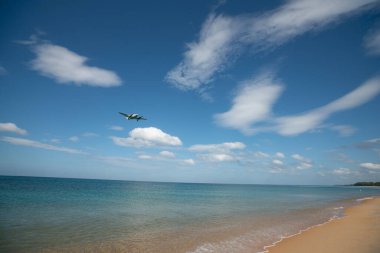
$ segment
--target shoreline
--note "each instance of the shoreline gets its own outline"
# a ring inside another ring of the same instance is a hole
[[[360,203],[344,210],[344,217],[332,217],[327,221],[320,224],[317,224],[302,230],[295,234],[288,236],[281,237],[281,239],[269,245],[265,246],[263,250],[257,253],[304,253],[302,252],[318,253],[322,252],[327,253],[348,253],[352,252],[371,253],[375,253],[380,252],[380,243],[376,235],[380,234],[380,196],[368,197],[355,200]]]

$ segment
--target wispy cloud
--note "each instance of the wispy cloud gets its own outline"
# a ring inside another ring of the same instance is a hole
[[[362,163],[361,162],[360,167],[367,169],[374,170],[380,170],[380,164],[378,163],[373,163],[368,162],[364,163]]]
[[[272,160],[272,163],[276,165],[283,165],[284,164],[283,161],[277,159],[273,159],[275,160]]]
[[[225,127],[239,130],[246,134],[251,134],[255,131],[252,127],[253,124],[270,119],[272,115],[272,107],[277,100],[283,90],[283,85],[278,81],[273,79],[273,75],[266,73],[268,74],[261,75],[255,79],[243,82],[232,103],[232,107],[226,112],[217,114],[214,117],[217,123],[222,126]]]
[[[209,83],[212,79],[215,73],[223,69],[229,55],[233,50],[233,41],[239,32],[239,23],[236,19],[221,15],[211,14],[203,25],[200,34],[198,42],[192,42],[187,45],[188,49],[185,53],[183,61],[179,63],[176,67],[167,74],[167,80],[179,88],[186,90],[197,89],[203,84]]]
[[[365,149],[370,149],[375,148],[379,146],[380,146],[380,138],[374,138],[372,139],[366,140],[361,142],[354,145],[356,148]]]
[[[202,26],[198,41],[190,43],[187,50],[184,54],[184,59],[173,69],[167,75],[167,80],[179,88],[187,90],[196,89],[211,82],[214,78],[215,74],[223,70],[227,64],[234,57],[236,52],[248,46],[253,47],[256,52],[264,49],[276,47],[294,38],[307,32],[319,30],[329,25],[334,24],[353,14],[371,7],[378,0],[350,0],[346,1],[334,0],[289,0],[283,5],[276,9],[267,12],[257,16],[249,15],[242,15],[233,17],[211,13],[205,22]]]
[[[235,161],[239,160],[239,157],[233,154],[221,153],[210,153],[206,154],[200,154],[199,153],[198,158],[205,161],[214,162],[226,162]]]
[[[48,144],[28,139],[23,138],[5,137],[1,137],[1,139],[0,140],[14,145],[25,146],[43,149],[49,150],[58,151],[75,154],[83,154],[86,153],[80,150],[74,149],[58,146]]]
[[[192,159],[186,159],[182,160],[182,164],[183,163],[187,165],[195,165],[195,161]]]
[[[116,131],[122,131],[125,129],[121,126],[111,126],[110,129]]]
[[[280,167],[276,167],[271,169],[270,168],[269,173],[274,174],[286,173],[289,172],[285,169]]]
[[[247,146],[244,143],[240,142],[224,142],[226,143],[216,144],[200,144],[194,145],[189,148],[190,151],[205,152],[203,151],[210,152],[228,152],[232,150],[239,149],[243,149]]]
[[[347,175],[352,174],[352,171],[350,169],[346,168],[337,168],[339,169],[335,169],[330,173],[337,175]]]
[[[69,137],[69,140],[73,142],[75,142],[79,141],[79,137],[77,136],[73,136]]]
[[[380,55],[380,26],[377,26],[374,30],[370,31],[368,35],[365,37],[364,41],[364,45],[368,51],[369,54],[374,55]]]
[[[137,156],[139,157],[137,158],[144,160],[150,160],[154,158],[150,155],[145,154],[141,154]]]
[[[97,159],[107,163],[114,166],[127,167],[131,166],[132,159],[126,157],[110,156],[100,156],[95,158],[97,158]]]
[[[296,160],[299,161],[309,163],[311,163],[311,159],[301,156],[303,155],[297,154],[293,154],[291,157]]]
[[[276,128],[279,133],[283,135],[296,135],[314,129],[319,126],[327,119],[333,114],[342,111],[348,110],[359,106],[371,100],[379,94],[380,90],[380,78],[376,77],[367,81],[354,90],[342,97],[326,105],[304,113],[298,115],[292,116],[279,117],[275,120],[276,124]]]
[[[175,153],[171,152],[172,151],[162,150],[164,151],[160,151],[157,155],[157,153],[154,154],[138,153],[138,158],[144,160],[148,160],[163,161],[167,161],[171,160],[173,161],[176,157]]]
[[[51,139],[50,138],[50,142],[57,144],[61,142],[59,139],[55,138]]]
[[[122,83],[121,78],[113,71],[104,69],[97,67],[87,65],[88,58],[78,54],[62,46],[56,45],[48,41],[42,41],[36,36],[32,36],[30,41],[18,41],[18,43],[29,45],[34,53],[36,54],[36,58],[30,63],[33,70],[37,71],[42,75],[53,79],[60,83],[68,84],[83,85],[101,87],[109,87],[120,86]]]
[[[293,154],[291,157],[297,161],[298,161],[298,165],[297,163],[296,168],[298,170],[302,170],[309,169],[313,167],[313,163],[311,159],[305,157],[299,154]]]
[[[248,43],[252,43],[264,48],[278,46],[294,38],[307,32],[320,30],[328,25],[333,25],[351,15],[370,7],[378,1],[376,0],[350,0],[346,1],[334,0],[291,0],[274,10],[257,17],[252,17],[249,23],[246,34],[243,39]]]
[[[357,130],[357,129],[349,125],[334,125],[330,127],[333,130],[338,132],[340,136],[346,137],[349,136],[353,135]]]
[[[269,154],[259,151],[256,152],[255,151],[253,155],[258,158],[268,158],[271,156]]]
[[[18,134],[23,135],[27,134],[27,131],[18,127],[16,124],[8,122],[9,123],[0,123],[0,131],[11,132]]]
[[[0,65],[0,76],[5,75],[9,72],[4,68],[4,67]]]
[[[81,135],[84,137],[97,137],[100,135],[92,132],[86,132]]]
[[[197,157],[201,160],[211,162],[222,162],[235,161],[240,160],[241,157],[233,152],[235,150],[241,150],[246,148],[246,144],[239,142],[224,142],[226,143],[214,144],[202,144],[194,145],[189,148],[190,151],[202,153],[197,155]]]
[[[170,151],[164,150],[165,151],[162,151],[158,154],[162,157],[167,158],[175,158],[175,154],[174,153]]]
[[[240,90],[234,99],[231,109],[227,112],[215,115],[216,122],[222,126],[239,130],[245,134],[253,134],[259,132],[266,132],[273,131],[285,136],[297,135],[321,127],[324,122],[332,115],[339,112],[355,108],[370,101],[380,93],[380,78],[376,77],[369,80],[344,96],[333,101],[328,104],[306,112],[295,115],[272,117],[272,108],[279,96],[283,88],[280,84],[273,81],[273,79],[267,77],[263,82],[261,79],[248,82],[248,89],[244,88]],[[336,126],[341,134],[351,134],[355,129],[344,125]]]
[[[182,146],[182,141],[178,137],[170,135],[164,132],[160,129],[153,127],[149,127],[147,128],[135,128],[129,132],[129,137],[124,138],[122,137],[111,136],[111,138],[116,145],[128,147],[135,147],[139,148],[144,147],[167,146]]]
[[[281,152],[276,152],[275,156],[278,158],[285,158],[285,154]]]

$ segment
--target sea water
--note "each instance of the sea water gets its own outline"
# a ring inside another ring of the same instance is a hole
[[[340,186],[294,186],[248,185],[137,182],[123,181],[2,176],[0,180],[0,252],[163,252],[167,253],[174,252],[200,253],[207,252],[224,252],[233,253],[262,251],[264,246],[279,240],[283,236],[288,236],[308,227],[325,222],[333,217],[342,216],[344,207],[355,203],[361,198],[380,195],[380,188]]]

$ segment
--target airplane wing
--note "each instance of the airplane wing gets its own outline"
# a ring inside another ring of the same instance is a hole
[[[118,113],[122,115],[125,117],[130,117],[126,114],[121,112]]]

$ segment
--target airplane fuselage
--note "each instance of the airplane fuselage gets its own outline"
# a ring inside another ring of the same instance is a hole
[[[147,120],[138,114],[127,114],[119,112],[122,115],[127,119],[130,120],[138,120],[136,121],[143,120]]]

